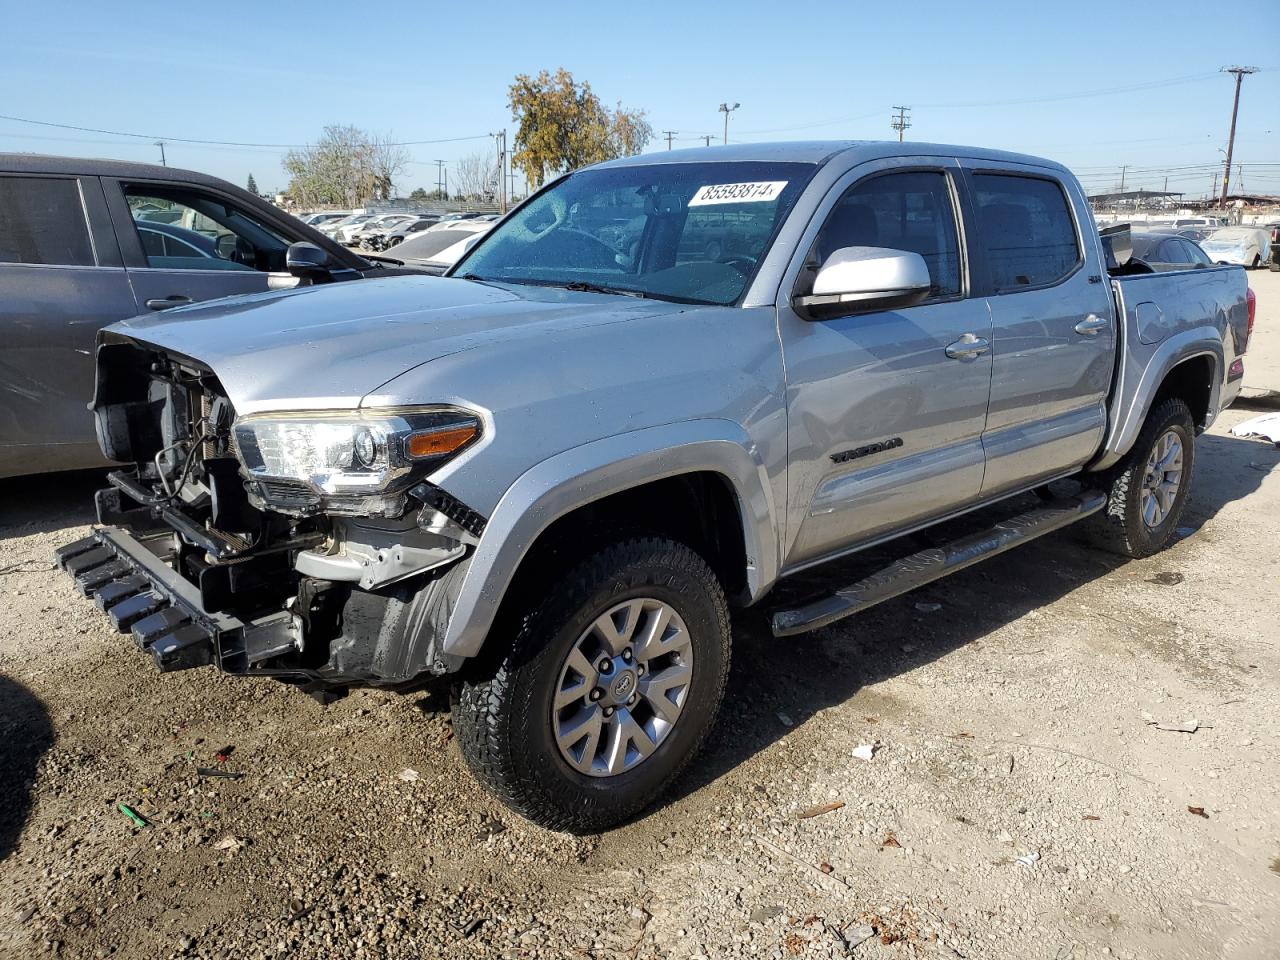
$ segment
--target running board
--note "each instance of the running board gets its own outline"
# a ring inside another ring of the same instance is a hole
[[[772,632],[777,637],[791,636],[825,626],[1049,533],[1060,529],[1103,509],[1108,501],[1105,492],[1086,491],[1075,497],[1057,499],[1037,508],[1002,521],[989,529],[903,558],[860,581],[802,607],[774,611],[772,618]]]

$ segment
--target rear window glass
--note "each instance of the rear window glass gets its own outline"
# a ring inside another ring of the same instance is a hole
[[[1073,270],[1081,257],[1073,220],[1062,187],[1052,180],[1001,174],[980,174],[973,177],[984,246],[994,285],[998,292],[1015,291],[1019,288],[1049,285],[1062,279]]]
[[[468,230],[439,230],[406,240],[395,249],[395,257],[400,258],[427,260],[463,239],[476,235],[476,231]]]
[[[0,262],[56,265],[93,266],[95,261],[78,184],[74,180],[31,177],[0,177]]]

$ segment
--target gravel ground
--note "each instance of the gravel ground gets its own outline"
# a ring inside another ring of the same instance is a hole
[[[737,618],[731,691],[709,750],[663,805],[639,821],[599,837],[575,838],[533,829],[475,786],[456,755],[443,691],[358,692],[328,708],[273,682],[236,680],[203,670],[160,676],[47,562],[51,550],[85,531],[95,476],[39,478],[0,485],[0,956],[147,957],[669,957],[1046,958],[1275,958],[1280,937],[1280,560],[1280,450],[1226,434],[1248,412],[1231,410],[1199,444],[1195,488],[1180,540],[1161,557],[1130,563],[1086,548],[1067,530],[804,639],[773,641],[756,614]],[[1195,733],[1162,730],[1149,721],[1198,723]],[[244,775],[237,779],[199,775],[201,768]],[[137,827],[118,806],[124,803],[147,823]]]

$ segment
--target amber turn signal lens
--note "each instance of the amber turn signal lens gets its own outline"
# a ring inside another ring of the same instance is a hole
[[[452,453],[471,441],[479,434],[479,426],[476,422],[461,425],[437,428],[410,435],[405,442],[408,455],[413,458],[430,458]]]

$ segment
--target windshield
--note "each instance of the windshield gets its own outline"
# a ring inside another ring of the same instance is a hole
[[[571,175],[537,196],[501,224],[452,271],[457,275],[502,282],[589,287],[680,302],[727,305],[735,302],[745,290],[776,231],[816,168],[808,163],[703,162],[699,163],[661,163],[585,170]]]

